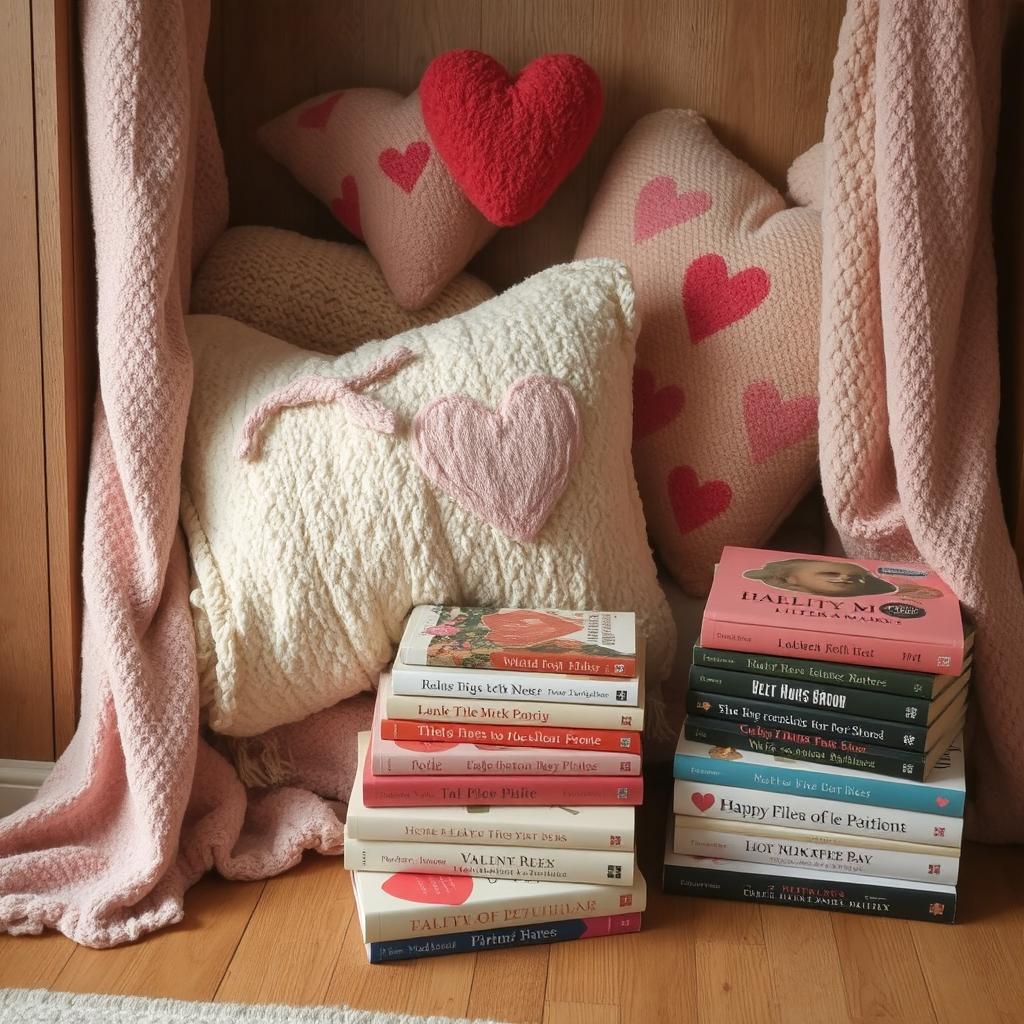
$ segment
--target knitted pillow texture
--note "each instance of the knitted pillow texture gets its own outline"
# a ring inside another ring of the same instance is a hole
[[[492,290],[480,280],[464,273],[455,276],[431,304],[417,311],[407,311],[397,304],[377,264],[363,247],[315,239],[274,227],[235,227],[222,234],[201,265],[192,286],[191,313],[229,316],[272,336],[333,356],[350,350],[366,340],[384,338],[463,312],[494,296]]]
[[[632,271],[642,325],[634,381],[634,461],[653,544],[679,583],[691,594],[705,594],[724,544],[756,546],[768,538],[815,480],[821,228],[817,211],[788,208],[779,193],[717,141],[704,120],[694,112],[669,110],[639,120],[613,158],[587,216],[576,257],[610,256],[624,261]]]
[[[631,379],[637,325],[627,269],[613,261],[593,260],[552,268],[467,312],[333,358],[307,352],[227,318],[195,315],[187,320],[196,373],[183,462],[182,517],[198,584],[193,594],[203,699],[213,729],[236,736],[253,735],[371,689],[392,654],[408,611],[417,603],[441,602],[636,610],[648,641],[648,674],[656,684],[671,667],[676,632],[656,575],[631,462]]]
[[[456,184],[431,143],[422,119],[418,92],[406,97],[392,91],[360,88],[324,94],[276,118],[260,129],[259,140],[270,155],[289,169],[298,182],[329,206],[336,219],[355,237],[366,242],[399,306],[413,310],[429,305],[496,230],[472,204]]]

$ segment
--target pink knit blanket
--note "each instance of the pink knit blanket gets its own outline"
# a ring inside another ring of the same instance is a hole
[[[839,40],[825,130],[824,268],[820,374],[820,453],[824,492],[846,551],[885,558],[921,557],[949,580],[979,630],[968,729],[969,835],[994,841],[1024,841],[1024,748],[1019,739],[1024,713],[1024,596],[1004,519],[996,475],[995,448],[999,395],[995,292],[990,203],[998,106],[1003,5],[996,1],[850,0]]]
[[[278,730],[279,743],[298,752],[289,768],[300,785],[247,793],[230,763],[199,737],[196,659],[184,546],[177,528],[180,466],[192,376],[183,318],[193,264],[226,224],[226,180],[202,76],[209,0],[84,0],[81,13],[89,169],[96,237],[100,390],[96,411],[85,520],[82,704],[80,728],[35,802],[0,823],[0,931],[31,934],[51,927],[86,945],[109,947],[181,919],[184,891],[211,866],[230,878],[262,878],[292,866],[307,848],[337,854],[342,845],[342,826],[330,805],[309,789],[346,799],[355,759],[355,730],[369,724],[369,701],[354,700],[302,724],[302,743],[288,744],[290,729]]]

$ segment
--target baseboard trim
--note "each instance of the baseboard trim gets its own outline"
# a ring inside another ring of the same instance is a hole
[[[17,760],[0,758],[0,818],[11,813],[32,800],[39,788],[48,776],[53,767],[51,762]]]

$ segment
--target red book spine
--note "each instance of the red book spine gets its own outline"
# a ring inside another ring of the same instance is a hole
[[[641,732],[555,727],[509,726],[497,724],[472,724],[390,719],[382,719],[380,733],[382,740],[454,743],[469,743],[500,746],[544,747],[637,754],[641,753]]]
[[[702,624],[700,646],[704,647],[891,669],[958,675],[962,670],[963,656],[963,639],[945,644],[930,644],[893,638],[865,637],[790,628],[782,629],[768,625],[720,621],[706,616]]]
[[[637,660],[635,656],[617,656],[593,655],[576,652],[542,652],[526,649],[518,650],[494,650],[489,656],[490,666],[495,669],[528,673],[556,673],[573,675],[633,678],[637,676]]]
[[[377,776],[372,771],[372,747],[364,767],[363,797],[366,807],[403,806],[486,805],[493,806],[543,805],[554,806],[639,806],[643,798],[643,777],[563,776]]]

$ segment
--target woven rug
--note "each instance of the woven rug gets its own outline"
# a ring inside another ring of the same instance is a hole
[[[426,1017],[380,1011],[359,1010],[346,1007],[293,1007],[273,1005],[221,1004],[137,997],[71,994],[44,990],[0,989],[0,1024],[461,1024],[470,1022],[437,1016]],[[477,1021],[472,1024],[498,1024],[493,1021]]]

